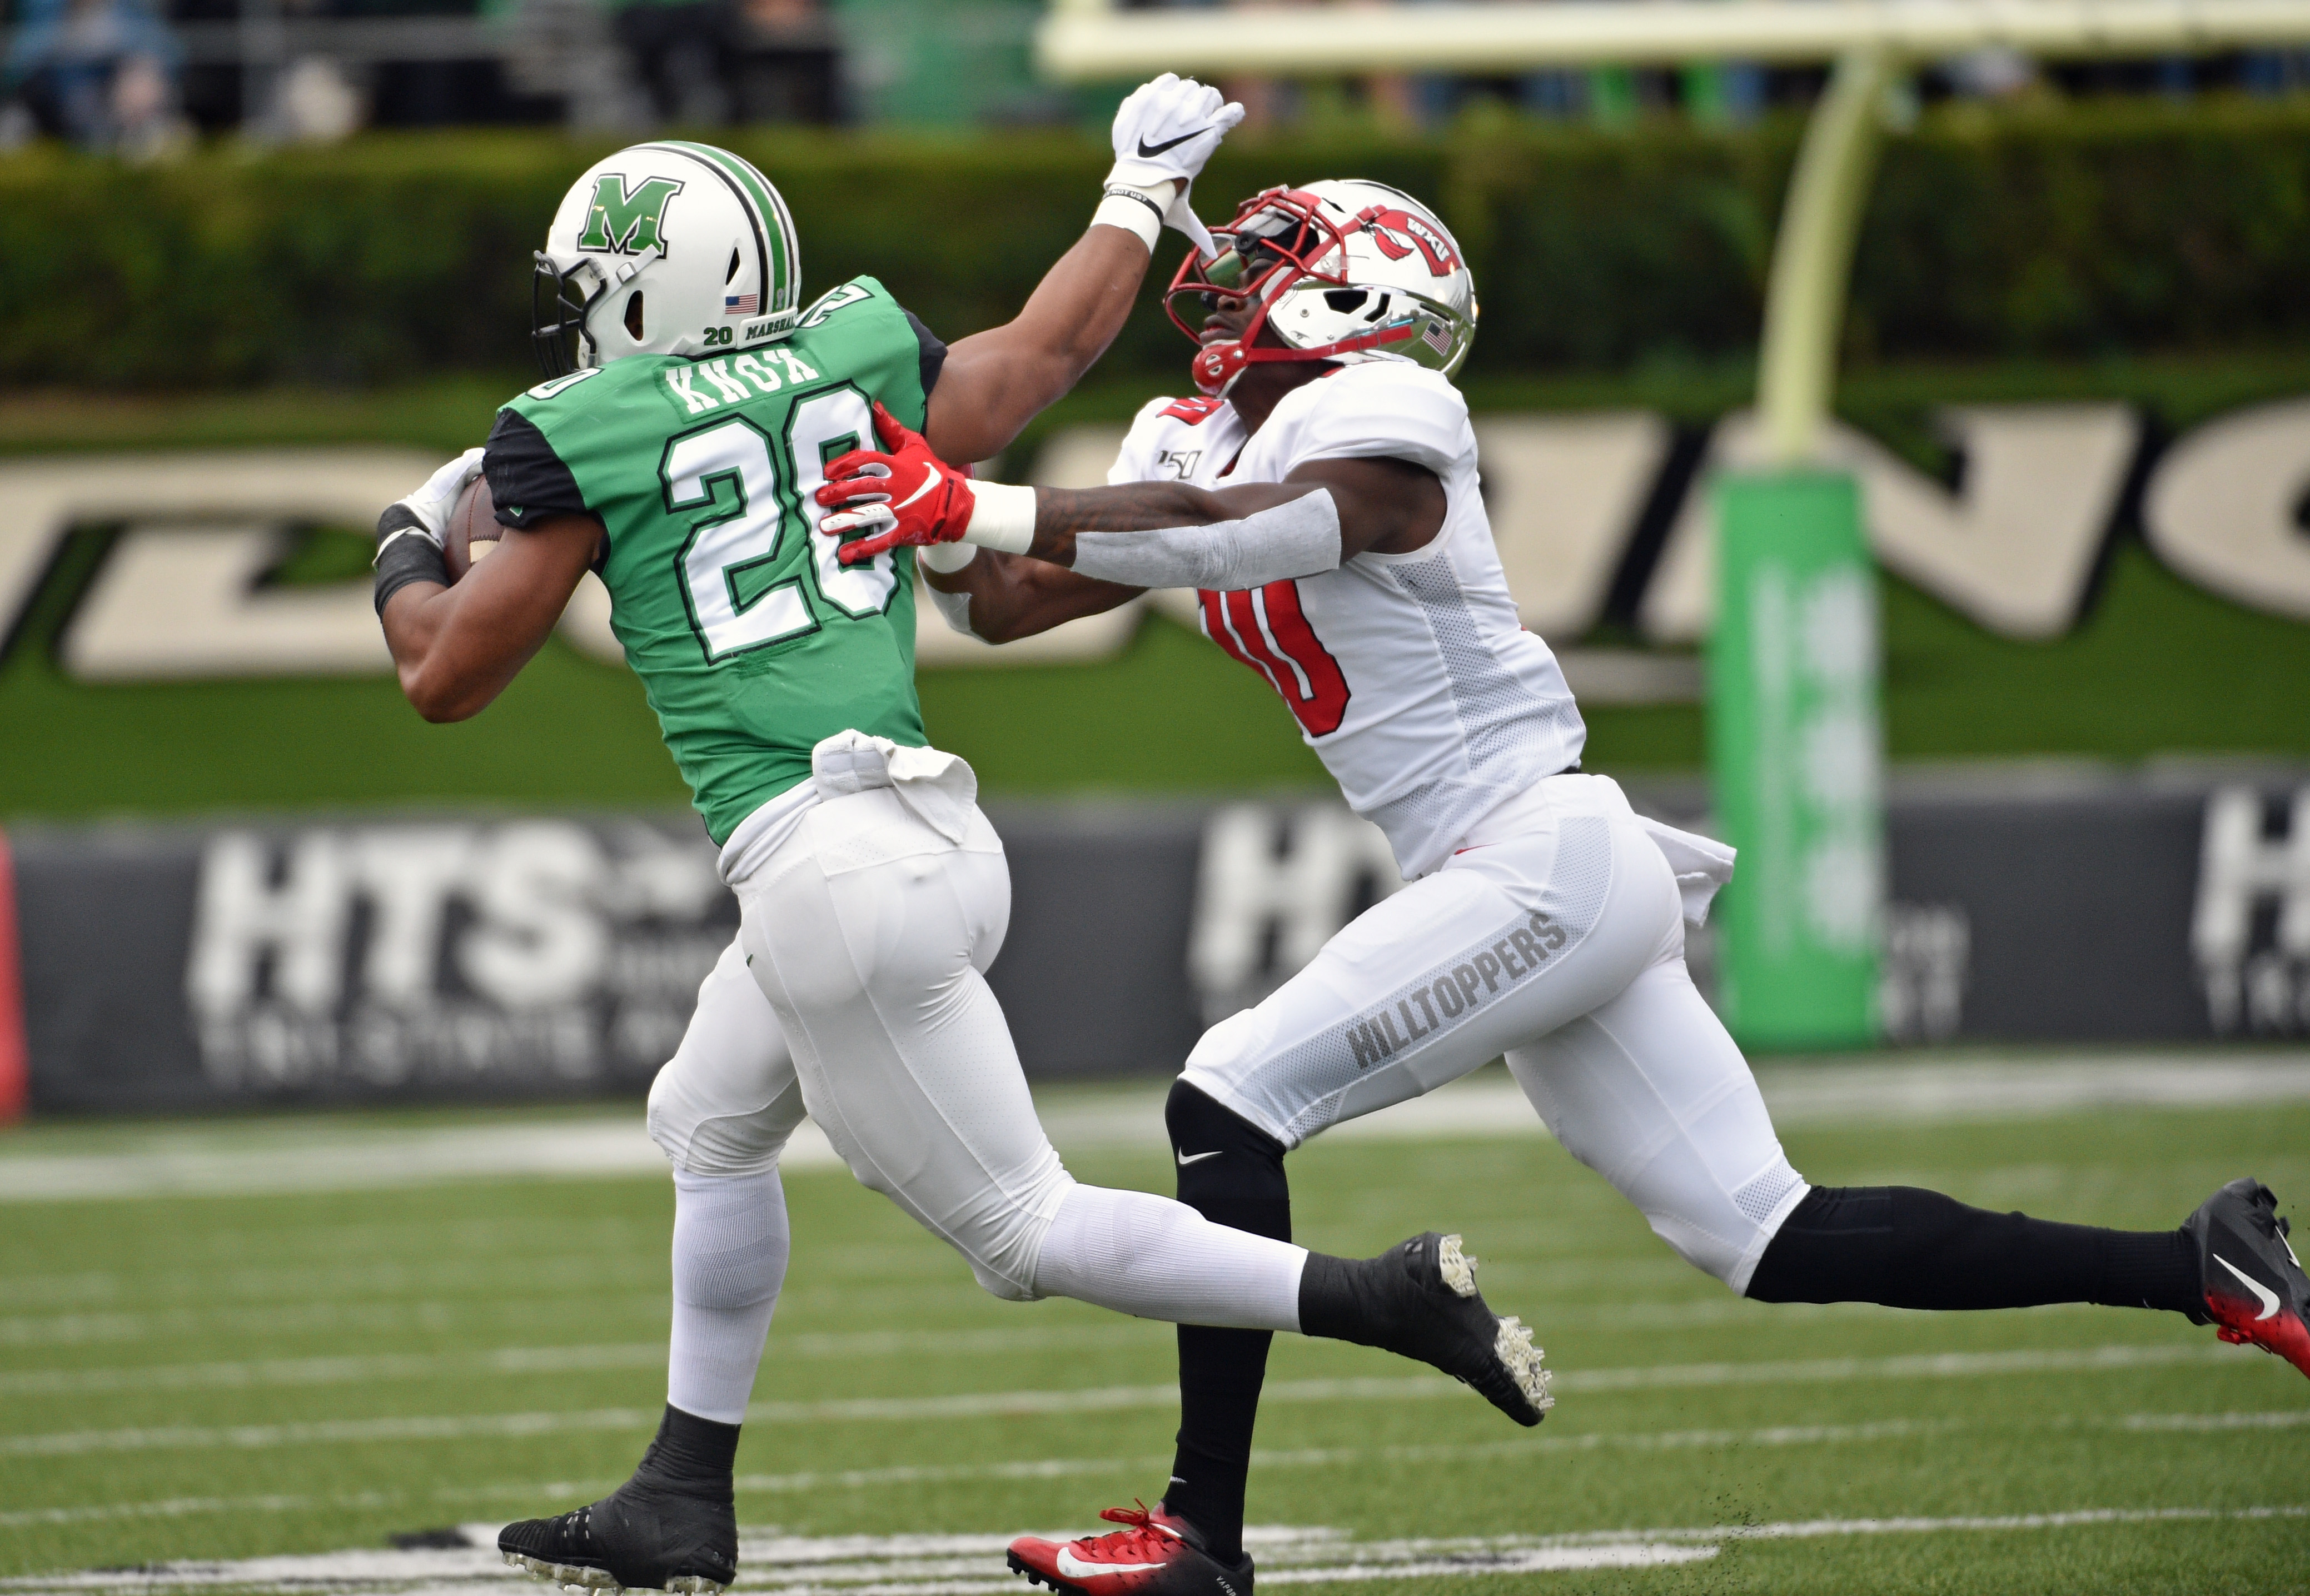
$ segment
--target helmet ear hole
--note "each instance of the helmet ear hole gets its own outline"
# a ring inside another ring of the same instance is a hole
[[[725,273],[725,283],[734,281],[741,265],[741,253],[734,247]]]
[[[638,289],[628,297],[622,318],[624,325],[630,337],[638,343],[644,337],[644,293]]]
[[[1336,289],[1325,291],[1324,297],[1327,307],[1335,313],[1347,314],[1360,308],[1365,303],[1368,296],[1367,291],[1360,289]]]

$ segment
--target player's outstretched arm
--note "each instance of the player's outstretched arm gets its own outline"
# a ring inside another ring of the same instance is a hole
[[[438,723],[460,721],[476,715],[497,697],[547,639],[595,556],[604,528],[589,516],[561,516],[541,521],[529,530],[505,529],[497,551],[452,586],[424,579],[408,581],[389,594],[379,613],[404,696],[427,721]]]
[[[1078,490],[1037,488],[1030,556],[1087,572],[1137,551],[1142,564],[1159,564],[1162,548],[1217,548],[1224,538],[1159,539],[1136,535],[1165,531],[1215,533],[1229,525],[1246,526],[1245,542],[1281,544],[1295,535],[1285,528],[1305,527],[1309,555],[1330,561],[1315,568],[1328,569],[1363,552],[1404,553],[1426,545],[1441,528],[1447,505],[1441,483],[1431,471],[1404,460],[1379,456],[1319,460],[1298,466],[1281,481],[1203,490],[1185,483],[1140,483]],[[1327,499],[1331,521],[1336,525],[1336,553],[1316,503]]]
[[[1113,226],[1095,225],[1050,269],[1017,318],[951,343],[930,397],[925,430],[942,456],[967,461],[986,460],[1001,452],[1035,416],[1068,392],[1107,349],[1127,318],[1151,258],[1151,249],[1132,232]]]
[[[1447,506],[1441,482],[1428,468],[1386,455],[1321,459],[1298,465],[1283,481],[1207,490],[1182,482],[1142,482],[1079,491],[973,482],[878,405],[874,419],[881,451],[853,451],[830,463],[817,501],[834,512],[820,523],[821,534],[849,538],[838,558],[854,564],[899,545],[927,547],[960,542],[1034,559],[1122,586],[1240,589],[1328,570],[1363,552],[1404,553],[1424,547],[1441,529]]]
[[[932,598],[955,628],[994,644],[1007,643],[1046,631],[1071,620],[1112,610],[1143,594],[1143,587],[1092,579],[1055,565],[1023,556],[981,550],[958,569],[942,570],[925,562],[923,570]]]
[[[1113,341],[1133,307],[1161,228],[1167,224],[1187,233],[1209,256],[1211,239],[1186,204],[1191,184],[1228,130],[1242,119],[1243,108],[1206,86],[1167,73],[1133,91],[1120,106],[1111,133],[1116,160],[1107,178],[1104,197],[1085,235],[1051,269],[1012,321],[958,341],[950,347],[929,401],[925,431],[939,454],[951,460],[986,460],[1008,446],[1029,420],[1071,389]]]

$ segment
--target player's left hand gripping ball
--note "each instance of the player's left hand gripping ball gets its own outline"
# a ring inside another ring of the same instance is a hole
[[[485,450],[473,447],[442,466],[410,494],[388,506],[378,521],[378,552],[403,535],[421,537],[438,549],[443,547],[454,510],[463,490],[482,473]]]
[[[828,482],[815,493],[819,505],[838,511],[820,520],[819,532],[839,539],[860,528],[878,526],[882,529],[843,544],[837,556],[845,566],[860,564],[899,545],[921,547],[960,541],[970,527],[977,499],[969,477],[939,458],[925,441],[876,403],[873,408],[874,425],[883,450],[855,449],[836,458],[827,467]]]

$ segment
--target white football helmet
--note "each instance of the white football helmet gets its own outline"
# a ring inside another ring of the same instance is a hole
[[[534,254],[532,343],[549,378],[638,353],[689,354],[759,345],[787,335],[799,314],[800,266],[792,220],[778,191],[749,161],[716,147],[678,140],[630,145],[590,168],[566,193],[551,224],[546,248]]]
[[[1197,385],[1207,394],[1224,394],[1249,364],[1277,360],[1407,360],[1452,375],[1463,365],[1472,342],[1478,314],[1472,276],[1450,232],[1430,210],[1401,191],[1376,182],[1349,179],[1272,188],[1246,202],[1228,227],[1212,230],[1220,252],[1209,261],[1192,250],[1175,277],[1166,300],[1171,318],[1194,339],[1199,332],[1179,310],[1182,299],[1195,295],[1206,308],[1219,294],[1257,301],[1256,311],[1238,339],[1202,347],[1192,366]],[[1283,347],[1255,347],[1263,326],[1272,331]]]

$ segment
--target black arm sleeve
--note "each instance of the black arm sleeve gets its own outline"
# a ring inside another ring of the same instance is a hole
[[[524,530],[542,519],[566,514],[593,515],[573,476],[536,426],[514,410],[500,410],[485,446],[484,470],[495,507],[495,519],[505,525]]]
[[[420,582],[448,586],[450,578],[441,549],[428,536],[416,533],[395,537],[390,534],[402,528],[419,525],[404,505],[395,503],[379,519],[379,535],[386,539],[374,563],[374,606],[380,619],[389,600],[403,587]]]
[[[918,341],[920,383],[926,404],[938,378],[947,354],[947,346],[909,311],[901,309]]]

